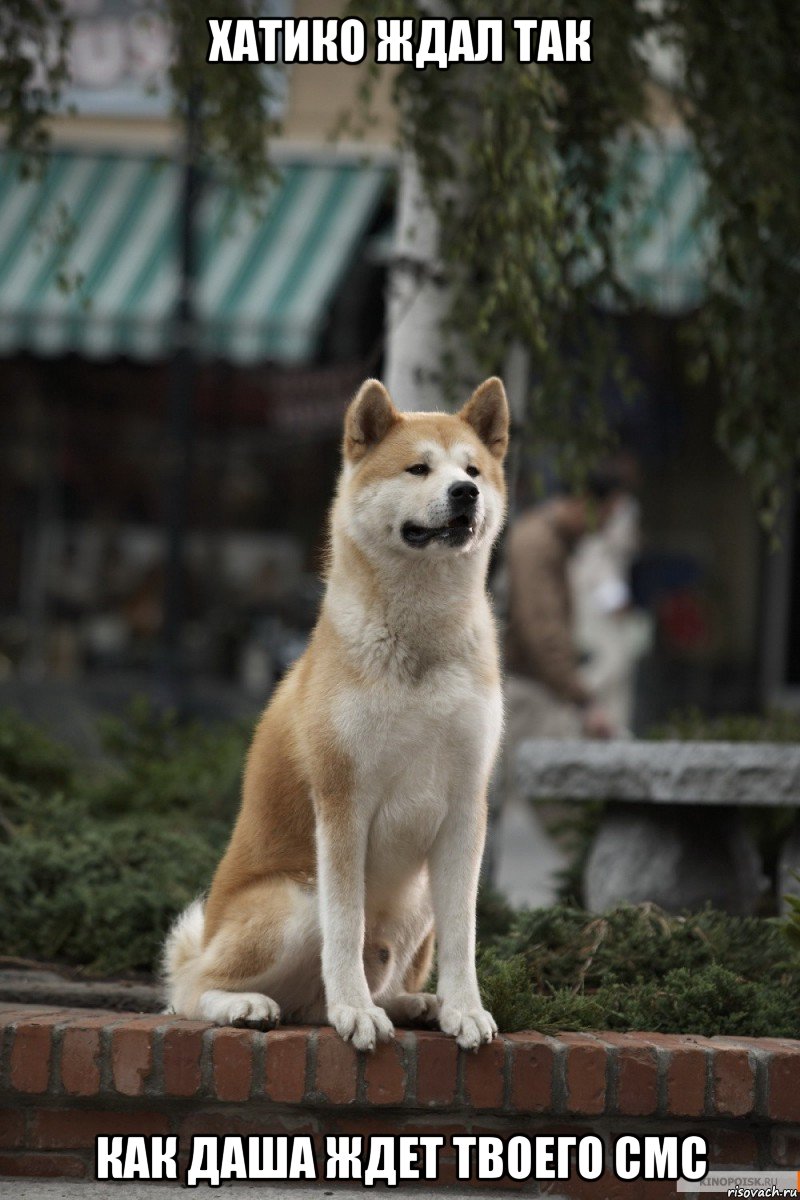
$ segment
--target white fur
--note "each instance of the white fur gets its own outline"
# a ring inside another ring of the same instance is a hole
[[[179,979],[190,965],[197,960],[202,951],[204,920],[202,899],[196,899],[177,918],[171,928],[165,943],[162,959],[162,973],[165,978],[171,980]]]
[[[206,1020],[219,1024],[239,1024],[276,1025],[280,1019],[280,1010],[276,1002],[265,994],[254,992],[231,992],[219,990],[208,990],[201,995],[199,1005],[201,1017]]]

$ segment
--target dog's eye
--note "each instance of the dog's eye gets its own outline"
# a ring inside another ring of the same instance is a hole
[[[424,463],[418,463],[406,468],[407,473],[419,476],[427,476],[430,472],[430,467]]]
[[[469,465],[465,468],[467,473],[470,477],[474,478],[480,475],[480,471],[475,465]]]

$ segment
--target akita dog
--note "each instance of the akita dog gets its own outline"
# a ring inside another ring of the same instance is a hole
[[[435,1021],[465,1049],[493,1039],[497,1025],[481,1003],[475,969],[475,904],[485,831],[487,787],[501,732],[502,702],[496,633],[485,589],[490,552],[505,515],[503,464],[508,442],[509,411],[502,382],[493,377],[482,384],[457,415],[398,412],[380,381],[366,380],[346,412],[341,476],[330,519],[330,549],[325,597],[308,649],[276,690],[256,729],[246,764],[240,814],[206,901],[197,901],[178,918],[167,939],[163,961],[169,1002],[176,1013],[222,1024],[275,1024],[281,1016],[302,1022],[329,1022],[361,1051],[393,1036],[393,1022]],[[423,991],[433,962],[434,932],[438,946],[438,996]]]

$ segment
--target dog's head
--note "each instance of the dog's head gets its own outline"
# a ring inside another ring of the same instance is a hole
[[[350,405],[345,418],[343,454],[344,466],[339,492],[340,512],[348,533],[371,558],[385,553],[415,557],[466,555],[492,543],[500,530],[505,510],[505,485],[502,466],[508,445],[509,411],[503,384],[497,377],[486,380],[457,414],[398,412],[381,382],[367,379]]]

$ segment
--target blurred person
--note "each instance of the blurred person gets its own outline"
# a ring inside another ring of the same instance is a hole
[[[505,649],[506,665],[507,745],[512,745],[521,737],[612,737],[618,728],[582,674],[576,645],[570,563],[582,540],[592,531],[604,529],[624,494],[624,484],[617,470],[608,469],[591,474],[584,493],[562,493],[522,514],[511,527],[507,547],[508,625]]]
[[[583,539],[594,529],[604,528],[624,492],[623,482],[614,471],[593,473],[584,494],[562,493],[524,512],[510,527],[506,551],[506,603],[508,623],[505,645],[505,729],[502,752],[492,789],[489,836],[485,872],[514,906],[537,907],[556,901],[558,873],[567,865],[564,851],[547,829],[540,813],[527,804],[515,781],[515,759],[520,742],[528,738],[612,737],[618,732],[615,723],[582,676],[576,650],[570,560]]]
[[[630,731],[632,722],[636,666],[649,648],[652,640],[652,621],[648,614],[633,605],[630,581],[632,563],[641,546],[640,504],[632,493],[620,495],[604,527],[583,538],[570,562],[570,577],[575,617],[575,636],[581,663],[580,671],[583,681],[618,731]]]

